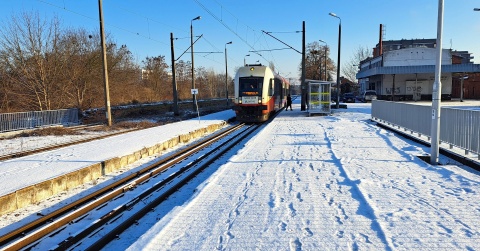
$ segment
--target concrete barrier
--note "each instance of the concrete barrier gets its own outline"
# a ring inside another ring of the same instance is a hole
[[[29,186],[6,195],[0,196],[0,216],[16,210],[42,201],[61,192],[72,189],[78,186],[114,172],[141,159],[157,154],[163,151],[176,146],[181,143],[186,143],[196,138],[204,136],[205,134],[213,132],[225,126],[227,122],[210,125],[205,128],[198,129],[194,131],[181,135],[176,136],[172,138],[149,147],[145,147],[128,155],[117,157],[103,161],[99,163],[95,163],[79,170],[35,184]]]
[[[35,185],[35,200],[36,202],[44,200],[53,195],[52,184],[52,180],[48,180],[43,182],[42,182]]]
[[[17,194],[14,192],[0,197],[0,211],[2,215],[6,213],[14,211],[17,209],[18,209],[16,202],[16,198]]]

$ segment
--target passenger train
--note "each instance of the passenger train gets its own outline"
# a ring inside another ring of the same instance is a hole
[[[244,122],[263,122],[269,119],[269,118],[273,113],[286,106],[286,98],[289,93],[289,82],[284,78],[274,73],[269,67],[260,65],[248,65],[239,68],[234,79],[234,90],[235,94],[234,103],[234,108],[237,121]]]

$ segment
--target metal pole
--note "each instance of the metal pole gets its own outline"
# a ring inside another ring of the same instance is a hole
[[[393,82],[392,83],[392,87],[391,94],[392,102],[395,101],[395,92],[394,94],[395,90],[395,74],[392,74],[392,78]]]
[[[103,65],[104,87],[105,104],[106,114],[107,125],[110,126],[112,125],[111,112],[109,93],[108,71],[107,64],[106,48],[104,31],[103,18],[102,0],[98,0],[99,8],[100,30],[101,34],[102,52],[103,58],[102,56]]]
[[[305,80],[306,76],[306,60],[305,49],[306,51],[305,44],[305,21],[303,21],[302,30],[302,64],[301,83],[301,92],[302,96],[301,103],[301,111],[305,111],[306,109],[306,105],[307,93]]]
[[[339,109],[340,88],[340,61],[341,43],[341,18],[334,13],[329,13],[329,15],[339,19],[339,27],[338,44],[337,71],[337,92],[336,109]]]
[[[177,91],[176,74],[175,58],[174,53],[174,40],[173,33],[170,33],[171,43],[171,51],[172,63],[171,68],[172,66],[172,78],[173,98],[173,105],[174,115],[177,116],[179,115],[178,106],[178,95]]]
[[[322,61],[321,63],[322,58],[320,52],[320,50],[318,50],[319,58],[319,76],[318,80],[320,80],[321,82],[322,78]]]
[[[341,44],[341,19],[338,17],[340,21],[339,25],[339,29],[338,46],[338,50],[337,69],[337,93],[336,108],[339,109],[340,90],[340,62]]]
[[[325,46],[325,52],[324,59],[325,57],[325,62],[324,69],[325,67],[324,71],[325,69],[325,79],[323,80],[328,81],[327,70],[327,43]]]
[[[194,63],[194,52],[193,33],[193,21],[198,20],[202,17],[199,16],[191,20],[191,24],[190,28],[191,34],[191,64],[192,68],[191,73],[192,81],[192,85],[191,89],[195,89],[195,75],[194,70],[195,72]],[[196,105],[195,94],[192,94],[192,99],[193,109],[195,112],[196,108]]]
[[[327,81],[327,43],[325,41],[321,40],[318,40],[321,42],[325,44],[324,49],[325,50],[324,55],[324,62],[325,62],[324,64],[325,78],[324,80]]]
[[[461,78],[460,93],[460,101],[463,102],[463,86],[465,77],[465,73],[463,73]]]
[[[441,73],[442,51],[442,41],[443,19],[443,10],[444,2],[443,0],[439,0],[438,12],[437,31],[437,39],[436,43],[437,49],[437,56],[435,68],[435,81],[433,85],[432,96],[432,113],[431,136],[431,157],[430,162],[433,166],[438,164],[439,148],[440,127],[441,97]]]
[[[226,99],[227,109],[229,105],[228,90],[228,69],[227,52],[227,46],[228,44],[232,44],[232,41],[231,41],[225,44],[225,76],[225,85],[226,95]]]
[[[415,73],[415,88],[413,93],[414,101],[416,102],[418,97],[417,96],[418,91],[417,89],[417,85],[418,75],[419,74]]]

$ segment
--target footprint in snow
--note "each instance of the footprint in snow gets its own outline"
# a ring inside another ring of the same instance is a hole
[[[301,251],[302,249],[302,244],[298,238],[294,239],[291,239],[290,242],[290,250],[293,251]]]

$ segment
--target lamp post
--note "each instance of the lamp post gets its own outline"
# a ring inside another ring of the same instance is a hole
[[[244,60],[244,66],[246,66],[246,57],[250,56],[250,54],[246,54],[248,55],[245,55]]]
[[[231,41],[225,44],[225,76],[226,99],[227,109],[229,105],[228,90],[228,69],[227,52],[227,46],[228,44],[232,44],[232,41]]]
[[[433,84],[432,93],[432,107],[431,138],[431,149],[430,164],[437,165],[439,160],[440,128],[441,106],[441,93],[442,89],[441,76],[442,49],[443,28],[444,6],[444,0],[439,0],[438,7],[437,30],[437,37],[436,42],[437,46],[436,50],[437,52],[435,66],[435,79]]]
[[[461,79],[460,92],[460,102],[463,102],[463,96],[464,92],[463,88],[464,80],[469,78],[467,74],[466,76],[465,73],[463,73],[460,79]]]
[[[324,41],[323,40],[319,40],[320,42],[325,43],[325,49],[324,58],[325,62],[324,66],[325,76],[325,81],[327,81],[327,50],[328,44]]]
[[[195,89],[195,83],[194,64],[194,56],[193,37],[193,21],[202,19],[201,18],[201,16],[197,16],[197,17],[191,20],[191,24],[190,28],[191,34],[191,62],[192,70],[191,74],[192,80],[192,89]],[[195,112],[195,94],[192,94],[192,99],[193,109]]]
[[[340,89],[340,61],[341,43],[341,18],[334,13],[330,12],[329,15],[339,19],[339,26],[338,45],[338,50],[337,69],[337,92],[336,105],[336,109],[339,109],[339,105]]]

